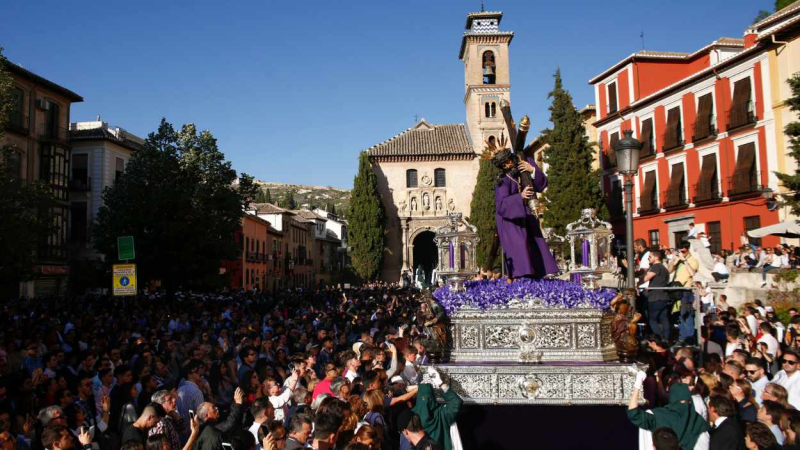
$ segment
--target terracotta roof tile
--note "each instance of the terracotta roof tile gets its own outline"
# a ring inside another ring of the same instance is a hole
[[[391,138],[367,149],[369,156],[409,156],[432,155],[475,154],[464,124],[453,124],[433,125],[423,120],[414,126]]]

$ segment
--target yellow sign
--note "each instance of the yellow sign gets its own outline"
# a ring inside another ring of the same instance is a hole
[[[136,295],[136,264],[117,264],[113,266],[113,296],[129,296]]]

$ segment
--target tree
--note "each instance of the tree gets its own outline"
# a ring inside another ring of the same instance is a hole
[[[558,235],[566,234],[566,225],[578,219],[583,208],[594,208],[602,219],[608,216],[600,187],[601,171],[593,171],[592,166],[594,150],[588,141],[580,114],[574,106],[570,95],[562,86],[562,81],[559,68],[554,75],[555,83],[553,91],[549,93],[548,98],[552,98],[551,113],[550,119],[553,125],[552,129],[543,131],[545,143],[550,146],[544,151],[544,161],[549,165],[548,174],[548,187],[543,198],[546,208],[543,216],[544,226],[552,228]]]
[[[793,215],[800,215],[800,122],[795,121],[786,125],[784,129],[785,134],[789,137],[790,145],[790,149],[789,154],[794,158],[798,165],[798,169],[796,169],[794,174],[788,174],[776,173],[778,178],[789,193],[781,195],[782,204],[790,207]],[[793,95],[786,102],[792,111],[796,112],[800,112],[800,72],[787,80]]]
[[[257,192],[255,198],[255,202],[258,203],[268,203],[267,198],[267,196],[264,190],[260,188],[257,188]]]
[[[336,208],[335,203],[331,203],[331,204],[330,208],[328,212],[335,215],[336,214]]]
[[[270,189],[268,187],[266,190],[265,201],[265,203],[272,203],[273,201],[271,195]]]
[[[790,5],[796,1],[798,0],[775,0],[775,10],[776,12]]]
[[[494,269],[496,264],[500,264],[499,253],[499,246],[494,258],[490,257],[491,251],[497,231],[495,212],[495,187],[497,183],[497,176],[499,171],[492,163],[487,148],[480,160],[480,166],[475,187],[472,195],[470,223],[477,227],[480,240],[476,252],[477,265],[484,269]]]
[[[354,184],[350,206],[350,222],[348,234],[349,242],[353,249],[351,254],[353,265],[357,274],[365,280],[373,281],[379,276],[382,264],[385,244],[385,228],[386,216],[378,191],[377,177],[372,170],[367,152],[361,152],[359,159],[359,170],[354,180]]]
[[[293,210],[297,208],[296,202],[294,198],[294,191],[290,189],[286,191],[283,197],[280,201],[280,206],[286,209]]]
[[[179,286],[190,287],[211,287],[218,283],[220,261],[237,257],[238,246],[235,239],[236,231],[240,226],[245,207],[255,198],[257,190],[251,177],[245,174],[240,177],[238,187],[233,184],[237,175],[218,147],[215,139],[208,130],[198,133],[194,125],[186,125],[178,132],[163,118],[157,131],[149,135],[142,149],[134,153],[122,176],[103,192],[103,205],[98,212],[93,232],[96,249],[107,256],[106,263],[113,263],[117,253],[116,242],[117,236],[132,235],[135,242],[138,274],[143,281],[160,280],[170,292]]]
[[[50,187],[41,181],[22,181],[19,160],[21,154],[15,151],[15,146],[0,147],[0,209],[2,217],[0,221],[0,296],[5,298],[18,295],[19,282],[30,279],[34,274],[33,270],[36,260],[36,250],[42,239],[55,231],[55,225],[47,213],[50,206],[54,203]],[[11,96],[12,80],[11,76],[5,68],[7,63],[0,46],[0,142],[4,137],[4,125],[14,104]]]

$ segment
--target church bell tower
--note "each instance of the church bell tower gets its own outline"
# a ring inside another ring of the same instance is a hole
[[[509,31],[501,31],[499,27],[502,17],[502,12],[481,11],[468,14],[459,56],[464,63],[466,120],[474,150],[479,154],[483,152],[486,140],[499,139],[502,132],[508,139],[508,133],[500,111],[502,101],[510,102],[509,45],[515,33]]]

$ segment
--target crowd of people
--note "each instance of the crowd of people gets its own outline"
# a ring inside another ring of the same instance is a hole
[[[367,449],[451,449],[460,445],[455,420],[462,401],[434,370],[422,374],[419,366],[427,363],[423,299],[417,291],[377,285],[357,289],[208,295],[188,293],[142,295],[132,298],[87,297],[63,299],[16,300],[5,303],[0,330],[0,450],[56,450],[76,448],[100,450],[184,450]]]

